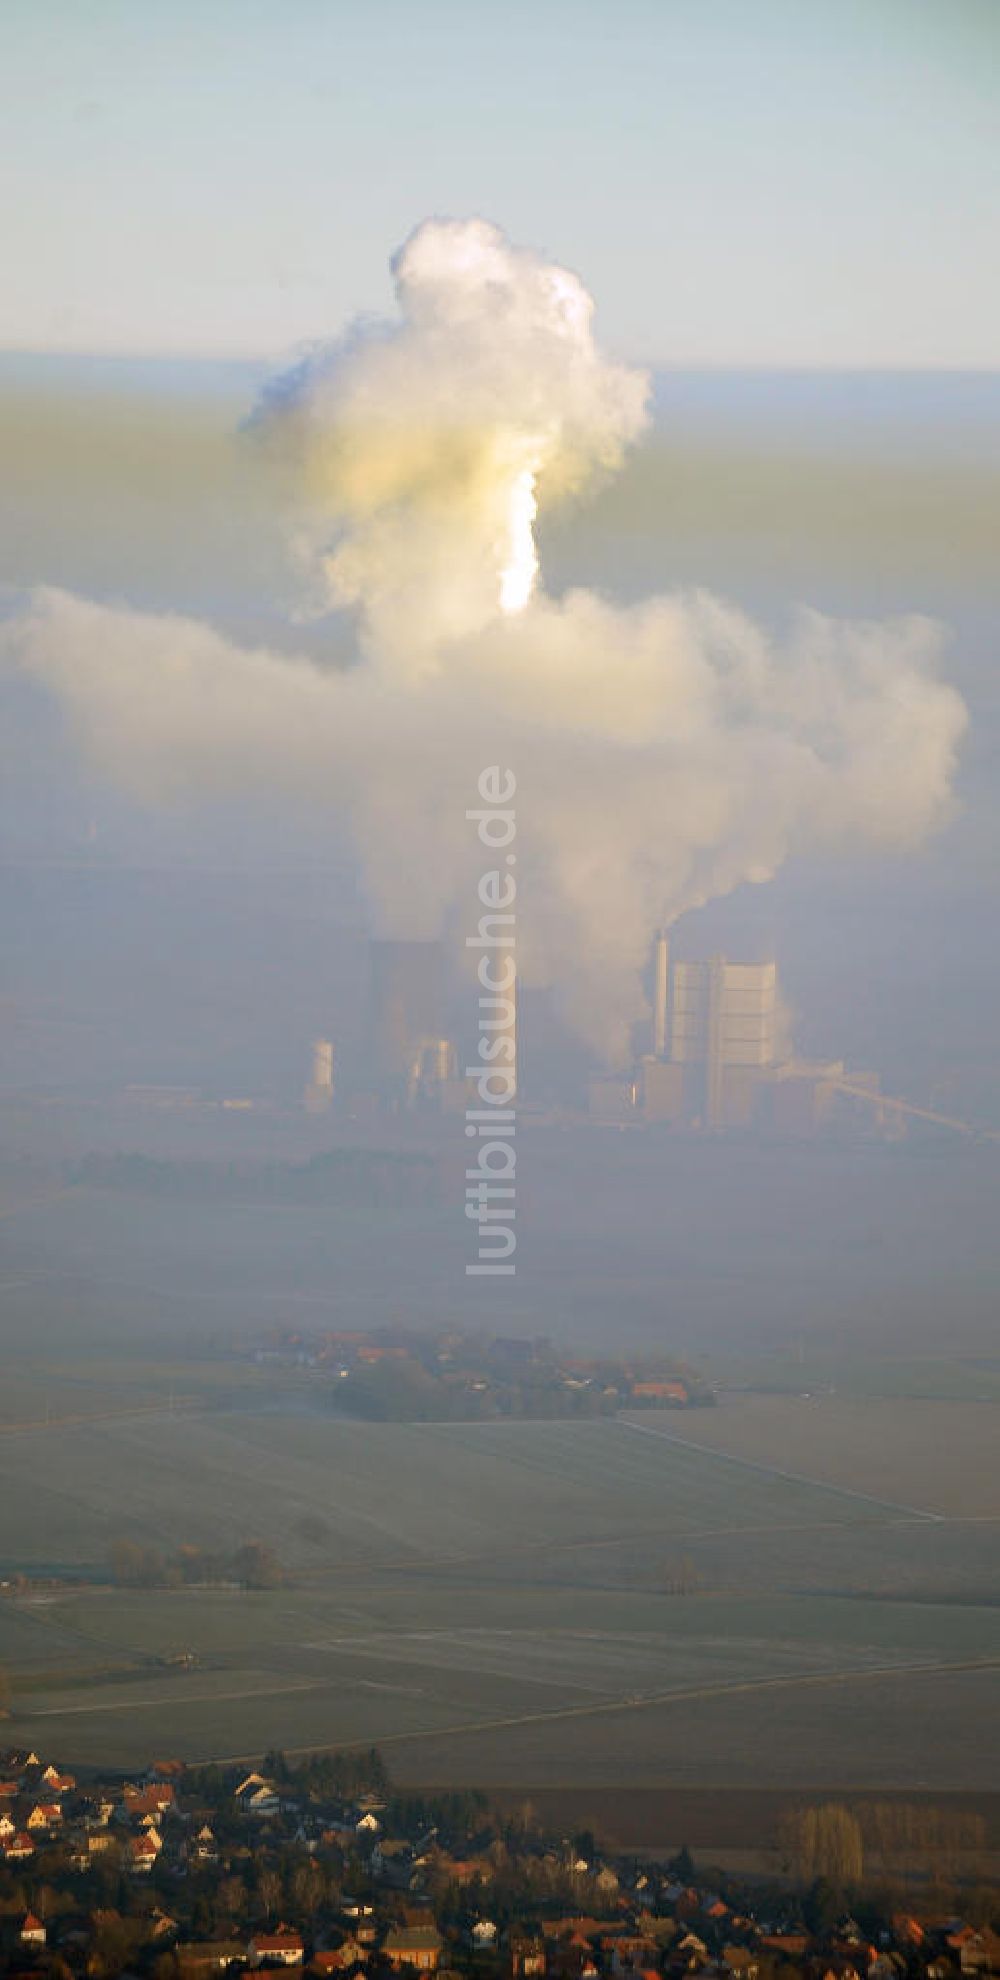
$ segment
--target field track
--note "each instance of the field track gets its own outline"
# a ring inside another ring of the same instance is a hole
[[[655,1436],[668,1443],[731,1463],[746,1470],[800,1485],[815,1487],[821,1482],[816,1476],[736,1455],[714,1446],[672,1433],[651,1424],[637,1423],[633,1418],[623,1417],[618,1420],[626,1431]],[[880,1504],[888,1510],[922,1520],[939,1521],[946,1519],[947,1515],[895,1501],[875,1498],[872,1494],[843,1485],[826,1487],[849,1499],[862,1500],[866,1505]]]
[[[419,1741],[606,1716],[701,1700],[797,1689],[838,1687],[915,1676],[953,1675],[969,1672],[1000,1670],[1000,1657],[949,1663],[923,1663],[902,1667],[894,1665],[860,1671],[835,1671],[696,1686],[586,1705],[573,1705],[542,1712],[513,1715],[383,1736],[379,1745],[392,1746]],[[260,1752],[212,1756],[215,1764],[249,1764],[260,1757]],[[286,1748],[288,1755],[299,1756],[323,1750],[311,1745]],[[347,1746],[368,1746],[368,1740],[343,1742]]]

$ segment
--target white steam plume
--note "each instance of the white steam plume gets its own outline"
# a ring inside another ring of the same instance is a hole
[[[299,542],[323,607],[360,605],[372,660],[406,672],[436,667],[440,642],[477,634],[501,611],[521,611],[529,602],[538,568],[532,532],[536,509],[573,495],[600,470],[613,469],[644,424],[648,382],[642,373],[610,362],[596,348],[591,331],[592,300],[574,275],[508,243],[496,227],[476,222],[426,222],[392,261],[400,320],[391,326],[363,326],[341,343],[315,353],[267,393],[254,424],[275,446],[291,455],[299,474],[302,514]]]
[[[600,357],[590,332],[591,301],[574,277],[510,246],[493,227],[427,222],[395,261],[401,321],[359,329],[346,343],[311,359],[268,395],[256,422],[266,439],[298,462],[305,494],[304,542],[325,601],[358,609],[360,663],[348,673],[237,646],[202,624],[95,605],[56,591],[39,591],[3,634],[9,656],[60,700],[90,755],[141,795],[283,784],[347,815],[382,931],[422,937],[473,914],[482,853],[465,818],[481,768],[499,762],[517,774],[519,955],[528,976],[554,983],[577,1029],[614,1058],[643,1002],[639,976],[655,926],[745,881],[768,879],[793,849],[914,842],[945,815],[965,707],[936,676],[941,634],[923,618],[853,625],[802,612],[777,642],[739,611],[704,593],[664,596],[622,609],[583,589],[553,601],[535,588],[534,513],[614,465],[642,422],[646,381]]]

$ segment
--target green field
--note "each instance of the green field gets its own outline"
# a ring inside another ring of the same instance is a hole
[[[683,1442],[664,1418],[551,1424],[368,1425],[287,1407],[203,1411],[9,1430],[0,1437],[0,1561],[5,1571],[51,1567],[88,1574],[91,1584],[0,1597],[0,1659],[14,1677],[12,1734],[71,1762],[136,1760],[162,1749],[196,1758],[254,1755],[267,1747],[379,1742],[400,1780],[508,1785],[666,1784],[990,1788],[987,1726],[1000,1701],[997,1521],[873,1495],[842,1477],[835,1484]],[[107,1549],[115,1536],[168,1548],[187,1542],[224,1551],[255,1537],[274,1547],[291,1576],[288,1587],[260,1593],[227,1588],[132,1591],[107,1586]],[[726,1433],[726,1407],[682,1421]],[[881,1427],[905,1443],[905,1415]],[[835,1445],[839,1421],[826,1413],[822,1435]],[[184,1651],[195,1661],[182,1670],[162,1661]],[[830,1471],[832,1458],[816,1446],[816,1469]]]
[[[691,1535],[784,1525],[859,1524],[882,1515],[879,1507],[812,1484],[734,1470],[726,1461],[640,1434],[617,1422],[456,1425],[365,1424],[276,1411],[123,1418],[49,1429],[40,1445],[36,1431],[8,1431],[0,1441],[0,1558],[10,1565],[48,1560],[100,1565],[114,1535],[165,1545],[231,1546],[252,1535],[277,1547],[289,1566],[307,1572],[454,1562],[467,1556],[489,1568],[509,1555],[597,1541],[642,1539],[662,1549]],[[320,1514],[330,1531],[321,1548],[304,1544],[296,1530],[306,1514]]]

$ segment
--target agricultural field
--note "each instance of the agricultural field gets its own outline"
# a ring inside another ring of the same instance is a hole
[[[718,1410],[660,1421],[655,1427],[686,1442],[753,1464],[809,1475],[814,1480],[957,1518],[1000,1519],[1000,1400],[856,1396],[840,1394],[725,1395]]]
[[[561,1788],[687,1785],[989,1790],[994,1784],[986,1727],[1000,1710],[999,1523],[970,1509],[987,1500],[983,1484],[966,1483],[962,1513],[948,1510],[946,1466],[922,1482],[905,1456],[913,1430],[894,1420],[900,1463],[827,1412],[824,1431],[752,1458],[710,1446],[725,1438],[730,1409],[617,1421],[410,1425],[349,1422],[283,1399],[271,1407],[203,1408],[7,1429],[0,1438],[0,1575],[30,1574],[30,1589],[0,1595],[0,1662],[12,1676],[10,1735],[75,1762],[132,1762],[164,1749],[193,1758],[253,1757],[265,1748],[378,1742],[400,1781]],[[273,1548],[288,1577],[281,1588],[111,1586],[108,1551],[116,1538],[169,1551],[185,1544],[228,1553],[250,1538]],[[979,1477],[974,1441],[945,1407],[944,1441],[970,1453],[970,1480]]]
[[[177,1415],[205,1409],[273,1407],[276,1401],[292,1404],[311,1399],[316,1384],[294,1367],[281,1372],[280,1382],[274,1369],[265,1371],[247,1359],[201,1357],[196,1361],[158,1361],[144,1354],[130,1358],[120,1352],[108,1357],[96,1355],[77,1361],[58,1356],[42,1361],[21,1360],[5,1371],[0,1398],[0,1435],[23,1428],[58,1427],[85,1421],[97,1422],[120,1416],[168,1413]]]

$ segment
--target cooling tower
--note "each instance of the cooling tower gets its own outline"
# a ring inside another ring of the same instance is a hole
[[[314,1043],[313,1056],[312,1085],[320,1089],[326,1088],[332,1091],[334,1076],[334,1050],[332,1042],[326,1039],[319,1039]]]
[[[445,1037],[443,952],[437,941],[385,941],[370,943],[370,985],[369,1050],[372,1078],[386,1099],[405,1100],[415,1062],[419,1065],[426,1044]]]
[[[334,1047],[329,1039],[319,1039],[314,1042],[311,1080],[305,1091],[304,1103],[308,1111],[318,1113],[326,1111],[332,1104],[334,1093]]]

